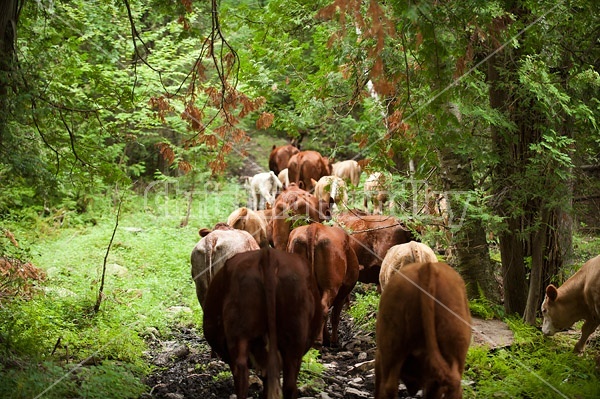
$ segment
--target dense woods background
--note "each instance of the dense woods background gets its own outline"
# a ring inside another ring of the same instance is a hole
[[[452,261],[467,281],[471,298],[484,297],[534,325],[546,283],[562,281],[574,265],[572,236],[578,232],[595,233],[598,226],[600,118],[600,11],[593,0],[416,2],[262,0],[206,2],[146,0],[84,1],[7,1],[0,4],[0,215],[5,221],[44,218],[59,221],[67,214],[79,215],[81,222],[91,224],[101,198],[112,197],[116,206],[125,191],[141,193],[157,181],[172,183],[192,200],[209,182],[229,181],[245,172],[248,144],[262,136],[275,142],[291,141],[335,159],[370,159],[369,169],[393,172],[394,212],[415,227],[429,222],[418,206],[430,191],[447,197],[458,221],[448,229]],[[1,245],[3,256],[28,259],[7,238]],[[500,249],[501,265],[499,271],[490,254],[490,246]]]

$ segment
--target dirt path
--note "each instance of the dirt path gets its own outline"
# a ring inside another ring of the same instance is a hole
[[[147,336],[151,349],[148,356],[157,369],[145,382],[151,389],[150,393],[143,395],[140,399],[158,398],[173,399],[190,399],[229,398],[233,390],[233,382],[229,373],[229,367],[219,360],[211,359],[209,346],[198,329],[182,327],[172,332],[172,337],[163,341],[150,331]],[[320,379],[316,379],[311,386],[299,385],[299,398],[333,399],[338,398],[372,398],[374,390],[374,371],[375,341],[372,333],[362,331],[355,327],[350,317],[343,311],[340,326],[340,340],[341,348],[337,350],[324,350],[321,355],[321,362],[325,367],[325,371]],[[487,321],[474,319],[473,345],[485,344],[493,347],[508,346],[512,341],[512,333],[503,322],[496,320]],[[262,389],[259,378],[251,377],[250,397],[258,399]],[[400,386],[400,397],[411,398]]]

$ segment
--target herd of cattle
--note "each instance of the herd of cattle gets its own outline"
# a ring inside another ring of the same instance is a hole
[[[378,284],[381,294],[376,327],[375,398],[396,398],[400,378],[411,395],[422,389],[426,398],[462,398],[461,378],[471,337],[471,319],[463,280],[453,268],[438,261],[435,254],[395,217],[380,214],[385,192],[377,186],[378,176],[366,179],[367,198],[374,203],[374,214],[344,208],[346,187],[359,185],[360,167],[355,161],[345,161],[332,165],[316,151],[300,151],[292,146],[274,147],[269,159],[270,172],[258,174],[249,182],[253,210],[245,207],[233,211],[226,222],[200,231],[201,239],[191,253],[192,276],[203,313],[204,336],[214,352],[231,366],[237,399],[248,397],[249,367],[255,368],[264,378],[264,398],[297,398],[297,379],[303,355],[312,347],[338,346],[338,326],[342,309],[357,282]],[[283,371],[283,388],[278,380]],[[549,298],[556,299],[556,293],[548,293]],[[544,303],[547,309],[551,301],[547,299]]]

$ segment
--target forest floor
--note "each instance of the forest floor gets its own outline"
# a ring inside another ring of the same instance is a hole
[[[140,399],[229,398],[233,391],[233,381],[227,364],[210,356],[210,349],[198,328],[180,327],[172,331],[172,336],[167,340],[163,341],[150,332],[146,335],[151,349],[147,355],[157,369],[144,381],[150,388],[150,392],[143,395]],[[340,349],[324,349],[321,353],[321,362],[325,367],[323,374],[313,378],[310,384],[299,383],[299,397],[321,399],[346,398],[373,398],[374,386],[374,373],[375,341],[373,333],[363,331],[355,326],[352,319],[343,311],[340,326]],[[513,340],[513,334],[504,323],[498,320],[473,319],[473,345],[487,345],[493,347],[501,347],[510,346]],[[262,387],[259,379],[251,374],[250,398],[259,398]],[[403,385],[399,386],[399,398],[410,398]],[[476,384],[472,381],[462,381],[467,384]],[[418,392],[416,398],[422,397]]]

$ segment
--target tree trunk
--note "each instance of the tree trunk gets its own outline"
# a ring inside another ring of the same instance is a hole
[[[500,294],[498,290],[498,285],[494,277],[494,268],[489,253],[485,231],[479,219],[472,218],[467,212],[462,220],[455,218],[454,222],[462,224],[454,233],[452,238],[453,254],[451,263],[455,266],[464,279],[466,284],[468,297],[472,299],[478,298],[483,294],[488,299],[496,303],[500,303]],[[450,193],[455,192],[471,192],[475,189],[468,160],[464,159],[447,146],[437,152],[442,170],[442,179],[445,191]],[[456,216],[461,216],[463,205],[455,198],[450,195],[448,199],[450,208]]]
[[[531,251],[532,255],[531,268],[529,282],[529,290],[524,315],[525,322],[531,325],[536,325],[536,314],[541,302],[541,295],[544,276],[544,261],[547,244],[550,216],[550,212],[542,204],[540,228],[532,235]]]
[[[526,282],[526,272],[524,260],[524,246],[522,241],[513,232],[519,232],[521,227],[520,219],[516,218],[512,218],[507,221],[507,231],[499,232],[499,246],[501,255],[504,296],[504,307],[507,313],[511,314],[516,313],[522,315],[526,306],[527,285]]]
[[[491,130],[494,149],[498,157],[498,161],[493,174],[494,207],[497,214],[505,219],[505,228],[499,232],[499,246],[501,254],[504,296],[504,306],[507,313],[511,314],[516,313],[522,315],[525,309],[527,301],[527,290],[526,271],[524,258],[527,254],[522,234],[522,218],[512,212],[513,203],[519,203],[512,199],[519,188],[514,186],[515,177],[522,172],[518,169],[523,167],[521,135],[519,131],[513,133],[506,128],[492,125]],[[508,53],[507,49],[502,49],[488,59],[488,74],[490,107],[506,114],[507,119],[511,120],[510,107],[512,101],[510,83],[516,79],[516,73],[514,64],[511,58],[518,55]]]
[[[18,18],[18,0],[4,0],[0,2],[0,111],[0,147],[2,147],[3,140],[6,134],[7,124],[7,116],[9,115],[8,106],[8,94],[12,79],[10,74],[13,70],[14,64],[17,22]]]

